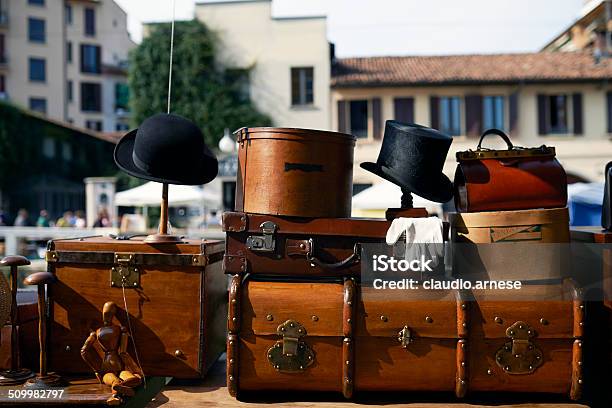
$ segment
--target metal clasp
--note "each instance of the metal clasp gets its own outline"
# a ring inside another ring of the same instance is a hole
[[[314,353],[306,343],[300,339],[306,335],[306,329],[299,322],[292,320],[288,320],[277,327],[277,334],[283,338],[277,341],[268,351],[267,357],[271,365],[277,370],[283,372],[299,372],[303,371],[314,362]]]
[[[399,331],[397,340],[399,341],[403,348],[408,348],[408,345],[414,341],[412,334],[408,326],[404,326],[402,330]]]
[[[536,334],[535,330],[526,323],[519,320],[506,329],[506,334],[511,340],[496,352],[496,363],[508,374],[521,375],[533,373],[543,362],[542,353],[531,340]]]
[[[274,252],[276,248],[274,235],[278,227],[276,224],[270,221],[264,221],[260,226],[263,236],[248,236],[246,240],[246,244],[247,248],[253,251],[258,252]]]
[[[110,286],[120,288],[124,287],[127,288],[138,288],[140,285],[140,271],[134,264],[135,257],[133,253],[115,253],[114,256],[115,266],[111,267],[110,280]]]

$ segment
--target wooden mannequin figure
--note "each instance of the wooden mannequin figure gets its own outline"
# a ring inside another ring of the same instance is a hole
[[[129,336],[125,327],[112,323],[118,309],[114,302],[106,302],[103,307],[103,325],[97,330],[90,333],[81,350],[82,359],[92,368],[100,382],[111,386],[113,394],[107,401],[109,405],[120,405],[122,396],[131,396],[135,394],[133,388],[141,384],[143,376],[142,371],[127,352]],[[96,343],[103,354],[101,364],[99,360],[99,356],[91,354],[96,352]]]

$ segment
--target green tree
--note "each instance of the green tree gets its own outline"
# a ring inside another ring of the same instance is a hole
[[[216,40],[214,35],[202,22],[194,21],[177,22],[175,26],[171,112],[181,115],[195,122],[203,131],[206,143],[214,148],[222,136],[224,128],[236,129],[243,126],[269,126],[272,122],[267,116],[258,112],[250,100],[240,96],[240,83],[233,74],[238,70],[228,70],[215,64]],[[166,111],[171,27],[167,22],[153,26],[152,31],[130,55],[130,71],[129,75],[130,101],[135,126],[151,115]]]

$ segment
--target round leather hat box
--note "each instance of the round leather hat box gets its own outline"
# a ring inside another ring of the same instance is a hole
[[[451,249],[453,262],[453,275],[458,278],[531,281],[563,278],[569,276],[569,215],[567,207],[554,209],[542,209],[469,213],[455,213],[450,215],[451,231]]]
[[[235,210],[249,213],[303,217],[338,218],[350,217],[351,209],[353,161],[355,138],[349,134],[305,129],[260,127],[262,128],[243,128],[235,132],[239,147]]]

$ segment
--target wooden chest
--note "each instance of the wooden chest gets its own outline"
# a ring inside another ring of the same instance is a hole
[[[227,379],[229,392],[235,396],[242,392],[263,391],[336,391],[348,398],[361,391],[446,391],[461,397],[472,391],[533,392],[565,394],[572,399],[580,398],[582,387],[582,332],[584,307],[572,288],[564,290],[561,285],[532,286],[523,297],[508,301],[464,291],[413,289],[399,296],[384,290],[360,287],[352,277],[334,281],[291,281],[267,278],[245,278],[235,274],[230,289],[227,353]],[[536,300],[539,296],[554,300]]]
[[[105,237],[94,237],[79,239],[50,241],[46,257],[50,270],[57,275],[58,282],[50,286],[49,368],[63,374],[91,373],[80,357],[80,349],[92,329],[97,329],[102,323],[102,307],[106,301],[114,301],[119,308],[118,319],[122,326],[133,328],[133,339],[146,375],[186,378],[200,378],[223,351],[227,305],[227,281],[222,272],[223,241],[186,240],[182,243],[154,245],[144,243],[142,239],[118,240]],[[131,321],[127,321],[126,311]]]

